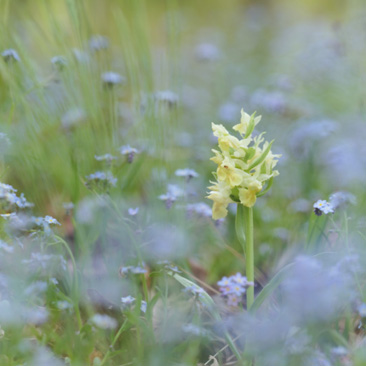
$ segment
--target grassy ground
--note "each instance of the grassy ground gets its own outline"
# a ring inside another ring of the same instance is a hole
[[[1,184],[0,195],[0,365],[252,365],[365,365],[364,338],[366,313],[365,272],[365,165],[365,16],[363,2],[306,1],[296,4],[290,1],[152,1],[0,0],[0,181],[17,189],[17,193]],[[242,294],[238,306],[229,305],[217,282],[238,272],[245,275],[245,256],[235,231],[236,204],[230,204],[228,217],[216,221],[211,218],[211,202],[206,198],[215,165],[209,160],[218,144],[211,131],[211,122],[222,123],[228,130],[240,120],[240,109],[264,116],[254,133],[266,131],[266,140],[276,139],[271,150],[282,155],[276,168],[280,173],[269,193],[258,199],[254,209],[255,302],[250,313]],[[325,199],[339,191],[333,214],[314,215],[313,203]],[[177,169],[191,168],[199,175],[190,179],[176,175]],[[32,207],[18,198],[23,194]]]

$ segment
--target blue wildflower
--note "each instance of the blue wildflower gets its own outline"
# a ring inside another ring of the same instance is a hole
[[[20,61],[20,58],[17,52],[13,49],[8,49],[4,51],[3,50],[2,54],[1,54],[5,61],[9,63],[9,62]]]
[[[334,210],[330,203],[325,200],[318,200],[318,201],[314,203],[313,208],[314,208],[314,212],[317,216],[321,216],[323,214],[334,213]]]

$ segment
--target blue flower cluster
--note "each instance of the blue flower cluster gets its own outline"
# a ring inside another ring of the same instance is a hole
[[[117,182],[117,178],[115,178],[111,172],[104,172],[98,171],[88,176],[86,176],[87,182],[84,184],[88,187],[86,188],[92,189],[96,187],[100,188],[107,189],[111,187],[115,187]]]
[[[3,210],[8,211],[13,211],[17,208],[23,209],[33,207],[33,204],[28,202],[25,197],[23,193],[22,192],[19,198],[16,194],[17,190],[15,189],[10,185],[2,183],[0,183],[0,206]]]
[[[119,272],[121,276],[125,276],[129,274],[143,274],[147,273],[147,269],[145,267],[144,269],[144,264],[141,266],[127,266],[121,267]]]
[[[229,277],[224,276],[221,280],[217,282],[221,293],[227,299],[227,304],[234,307],[238,306],[242,301],[247,288],[254,285],[253,282],[249,282],[245,276],[242,276],[239,272],[234,275]]]

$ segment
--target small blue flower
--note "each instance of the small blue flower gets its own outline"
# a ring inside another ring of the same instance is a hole
[[[175,273],[181,273],[181,271],[179,270],[177,266],[172,266],[174,265],[167,264],[166,266],[165,264],[165,269],[166,269]]]
[[[248,287],[255,284],[246,280],[248,279],[244,276],[242,276],[239,272],[234,275],[229,277],[224,276],[221,280],[216,283],[219,285],[219,290],[226,299],[229,306],[237,306],[242,300],[243,295]]]
[[[139,211],[139,207],[135,207],[137,208],[129,208],[128,210],[128,214],[131,216],[135,216],[137,215]]]
[[[321,216],[323,214],[334,213],[334,210],[332,206],[325,200],[318,200],[318,201],[314,203],[313,208],[314,208],[314,212],[317,216]]]
[[[121,297],[121,301],[123,305],[129,306],[133,304],[135,302],[135,298],[129,295],[125,297]]]
[[[105,161],[109,163],[113,162],[112,161],[117,159],[116,157],[110,154],[106,154],[104,155],[99,155],[101,156],[96,155],[94,156],[97,161]]]
[[[112,86],[124,83],[126,79],[119,74],[114,72],[109,71],[104,73],[103,73],[101,77],[102,77],[102,82],[103,80],[104,84],[111,87]]]
[[[200,297],[202,297],[204,292],[204,290],[198,286],[192,285],[193,286],[189,286],[183,289],[183,292],[190,293],[193,295]]]
[[[246,292],[245,288],[238,284],[234,284],[233,282],[230,287],[230,293],[228,294],[233,294],[239,296],[240,296]]]
[[[64,69],[67,65],[67,61],[65,57],[61,56],[55,56],[51,58],[51,62],[54,67],[58,70],[60,71]]]
[[[130,274],[143,274],[147,273],[147,270],[145,268],[138,266],[124,266],[126,267],[121,267],[119,272],[121,276],[127,275]]]
[[[229,278],[225,276],[221,279],[221,280],[217,282],[217,285],[221,287],[223,287],[230,286],[232,282],[231,278]]]
[[[147,308],[147,304],[146,301],[142,300],[141,303],[140,310],[144,313],[146,313]]]
[[[167,210],[171,208],[173,203],[178,199],[178,197],[182,196],[184,193],[178,186],[170,184],[168,184],[167,191],[167,193],[160,195],[159,198],[160,200],[165,201],[166,206]]]
[[[179,98],[177,94],[169,90],[164,90],[166,91],[159,91],[154,94],[155,100],[162,103],[166,103],[170,108],[173,107],[174,107],[178,104]]]
[[[13,213],[1,214],[0,216],[3,218],[7,220],[15,219],[17,215],[15,212],[11,212]]]
[[[195,55],[198,61],[207,62],[217,61],[221,56],[221,53],[217,46],[211,43],[202,43],[198,45],[197,46],[195,50]]]
[[[91,50],[96,51],[107,49],[109,46],[109,41],[107,37],[99,35],[95,35],[91,37],[89,41],[89,46]]]
[[[239,296],[236,294],[229,294],[228,296],[227,303],[229,306],[236,307],[238,306],[242,299],[240,295]]]
[[[52,224],[61,225],[56,219],[52,217],[47,215],[46,217],[45,215],[44,222],[46,222],[48,224]]]
[[[99,328],[104,329],[114,329],[117,327],[118,323],[115,319],[105,314],[96,314],[91,318],[91,322],[96,326]]]
[[[127,156],[128,163],[132,164],[135,155],[139,153],[139,150],[135,148],[130,146],[131,145],[125,145],[120,148],[120,153],[123,155]]]
[[[37,226],[43,226],[44,224],[44,218],[42,217],[36,217],[32,216],[31,218],[33,223]]]
[[[188,181],[191,179],[195,177],[198,177],[199,175],[197,172],[192,169],[191,169],[185,168],[187,169],[179,169],[175,171],[175,175],[179,177],[184,177]]]
[[[237,284],[244,286],[248,286],[249,282],[248,282],[246,277],[241,275],[239,272],[236,275],[232,276],[231,277],[232,281]]]
[[[188,215],[192,215],[192,213],[196,213],[198,216],[203,217],[211,217],[212,215],[212,210],[210,206],[205,203],[201,202],[197,203],[189,204],[186,206],[186,208]]]
[[[20,61],[20,58],[17,52],[13,49],[8,49],[4,51],[3,50],[2,54],[1,54],[5,61],[9,63],[10,62],[16,61]]]
[[[92,188],[93,184],[100,188],[104,188],[115,187],[117,182],[117,180],[110,171],[106,172],[105,172],[98,171],[88,176],[86,176],[87,182],[85,183],[88,188]]]

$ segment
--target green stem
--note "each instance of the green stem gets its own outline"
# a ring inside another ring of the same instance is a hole
[[[238,203],[237,208],[237,213],[235,225],[237,237],[242,247],[245,254],[246,264],[246,276],[248,281],[254,283],[254,255],[253,232],[253,208],[250,208]],[[254,286],[250,286],[247,290],[246,294],[247,300],[247,309],[249,310],[252,305],[254,301]]]
[[[253,231],[253,210],[251,207],[247,207],[243,206],[244,208],[244,224],[246,239],[246,276],[248,281],[254,283],[254,254]],[[250,286],[247,290],[246,294],[247,298],[247,310],[249,310],[252,305],[254,301],[254,286]]]
[[[117,341],[120,336],[125,328],[125,327],[127,323],[127,318],[123,323],[119,329],[112,342],[110,349],[108,349],[108,350],[101,362],[99,366],[102,366],[108,359],[111,352],[112,347],[113,348]]]

